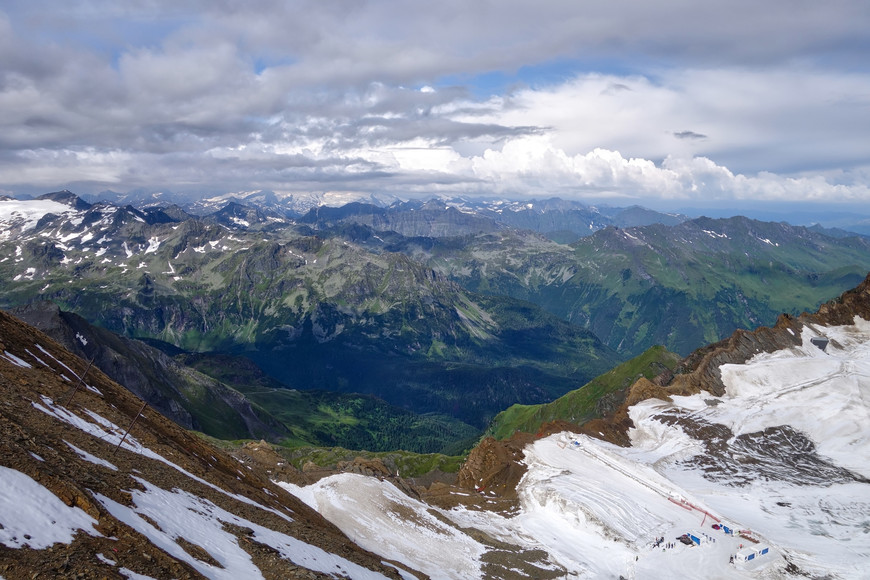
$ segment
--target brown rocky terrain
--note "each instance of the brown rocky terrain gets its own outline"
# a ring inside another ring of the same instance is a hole
[[[0,311],[0,466],[23,473],[58,497],[66,505],[80,508],[97,522],[90,534],[80,529],[69,544],[58,543],[40,550],[25,545],[21,548],[0,543],[0,576],[8,580],[22,578],[126,578],[125,571],[155,578],[200,578],[202,566],[190,564],[193,560],[220,569],[219,554],[209,552],[210,545],[179,536],[172,539],[190,558],[178,558],[157,546],[150,538],[110,513],[106,501],[132,507],[143,492],[156,488],[175,494],[189,494],[215,510],[304,542],[388,578],[399,578],[398,572],[374,555],[359,548],[325,519],[269,480],[262,471],[224,453],[147,407],[134,423],[143,402],[93,367],[79,380],[88,365],[52,339]],[[260,539],[251,528],[224,520],[223,531],[231,535],[266,579],[337,577],[331,570],[316,571],[293,561]],[[121,431],[129,428],[128,439],[121,441]],[[157,534],[161,530],[157,522],[149,522]]]

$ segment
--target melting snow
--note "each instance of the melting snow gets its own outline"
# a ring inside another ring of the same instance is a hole
[[[18,281],[23,278],[27,279],[32,280],[36,272],[36,268],[31,267],[26,270],[24,274],[19,274],[14,277],[14,281]]]
[[[30,364],[13,354],[8,352],[4,350],[3,355],[8,361],[17,366],[24,368],[33,368]]]
[[[385,577],[380,574],[290,536],[267,528],[228,512],[206,499],[192,495],[182,490],[166,491],[141,478],[134,478],[145,490],[129,490],[135,507],[127,507],[99,494],[94,495],[111,514],[147,537],[155,545],[177,558],[188,563],[205,576],[215,579],[262,578],[260,571],[252,562],[249,554],[240,546],[236,537],[225,530],[225,522],[251,529],[255,540],[270,546],[287,559],[298,565],[323,573],[362,579]],[[221,566],[217,567],[191,556],[175,541],[182,538],[205,549]],[[159,528],[150,523],[155,522]]]
[[[84,409],[85,413],[97,423],[93,423],[82,418],[63,407],[56,405],[49,397],[41,395],[42,404],[31,402],[35,408],[83,431],[114,446],[119,445],[123,439],[125,450],[159,461],[175,469],[190,478],[216,491],[239,501],[270,512],[289,521],[293,521],[290,517],[279,511],[260,504],[244,496],[226,491],[219,487],[193,474],[159,454],[144,446],[133,436],[128,433],[124,439],[124,430],[100,415],[88,409]]]
[[[304,488],[287,483],[279,484],[325,516],[360,546],[385,558],[401,562],[434,578],[446,578],[460,580],[481,577],[480,557],[486,551],[477,541],[428,513],[426,504],[410,498],[390,483],[355,474],[340,474]]]
[[[59,240],[63,243],[65,243],[70,241],[80,236],[82,232],[74,232],[60,237]]]
[[[119,469],[114,465],[77,447],[68,441],[63,441],[84,460],[92,463],[98,465],[105,467],[114,471]]]
[[[159,248],[161,242],[158,237],[154,236],[154,237],[149,238],[149,247],[145,250],[145,254],[152,253],[156,252]]]
[[[83,382],[76,372],[61,361],[52,355],[52,354],[39,344],[34,345],[44,354],[48,356],[72,374],[78,380]],[[85,387],[90,391],[101,396],[103,395],[97,388],[85,383]],[[34,355],[26,348],[25,352],[32,356],[43,365],[50,368],[49,365]],[[65,380],[70,381],[68,377],[61,375]]]
[[[93,536],[101,535],[92,527],[99,522],[77,507],[69,507],[49,490],[25,474],[0,465],[0,484],[4,492],[0,495],[0,543],[10,548],[19,548],[27,546],[33,549],[45,549],[58,542],[69,544],[78,530],[82,530]]]
[[[117,562],[106,557],[101,553],[97,553],[96,555],[97,559],[106,564],[112,566],[116,566]]]

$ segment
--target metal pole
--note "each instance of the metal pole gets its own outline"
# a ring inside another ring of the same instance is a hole
[[[79,377],[79,382],[75,386],[65,402],[62,405],[67,407],[78,390],[80,386],[84,383],[84,378],[91,367],[95,357],[93,356],[81,377]]]
[[[148,402],[143,402],[143,404],[129,426],[121,440],[113,452],[113,455],[123,443],[133,426],[146,407]]]

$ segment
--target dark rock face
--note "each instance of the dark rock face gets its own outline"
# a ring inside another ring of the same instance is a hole
[[[527,469],[522,463],[524,456],[524,447],[535,439],[531,434],[519,432],[510,439],[503,441],[498,441],[491,437],[486,438],[472,450],[459,473],[458,480],[459,486],[470,490],[492,492],[500,498],[516,501],[516,487]]]
[[[685,390],[706,390],[718,396],[724,395],[724,387],[719,369],[722,364],[742,364],[760,352],[771,352],[801,344],[800,332],[803,325],[799,319],[784,314],[779,317],[774,328],[762,327],[754,331],[738,330],[729,338],[698,350],[687,357],[676,369],[674,375],[666,384]]]
[[[82,318],[74,314],[62,311],[54,304],[47,302],[36,302],[11,311],[15,316],[51,336],[68,350],[86,361],[93,360],[93,365],[164,415],[185,428],[199,430],[215,436],[230,435],[239,438],[263,437],[276,440],[286,434],[286,429],[272,418],[256,412],[243,395],[204,375],[185,367],[158,350],[142,342],[121,337],[104,329],[92,326]],[[221,412],[226,420],[222,425],[214,425],[209,416],[216,411]]]

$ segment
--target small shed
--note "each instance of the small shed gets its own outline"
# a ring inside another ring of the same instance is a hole
[[[735,560],[738,562],[749,562],[769,554],[770,550],[769,546],[758,544],[759,545],[746,546],[737,551],[735,555]]]
[[[692,542],[697,545],[703,545],[709,543],[709,536],[699,531],[691,531],[686,534]]]

